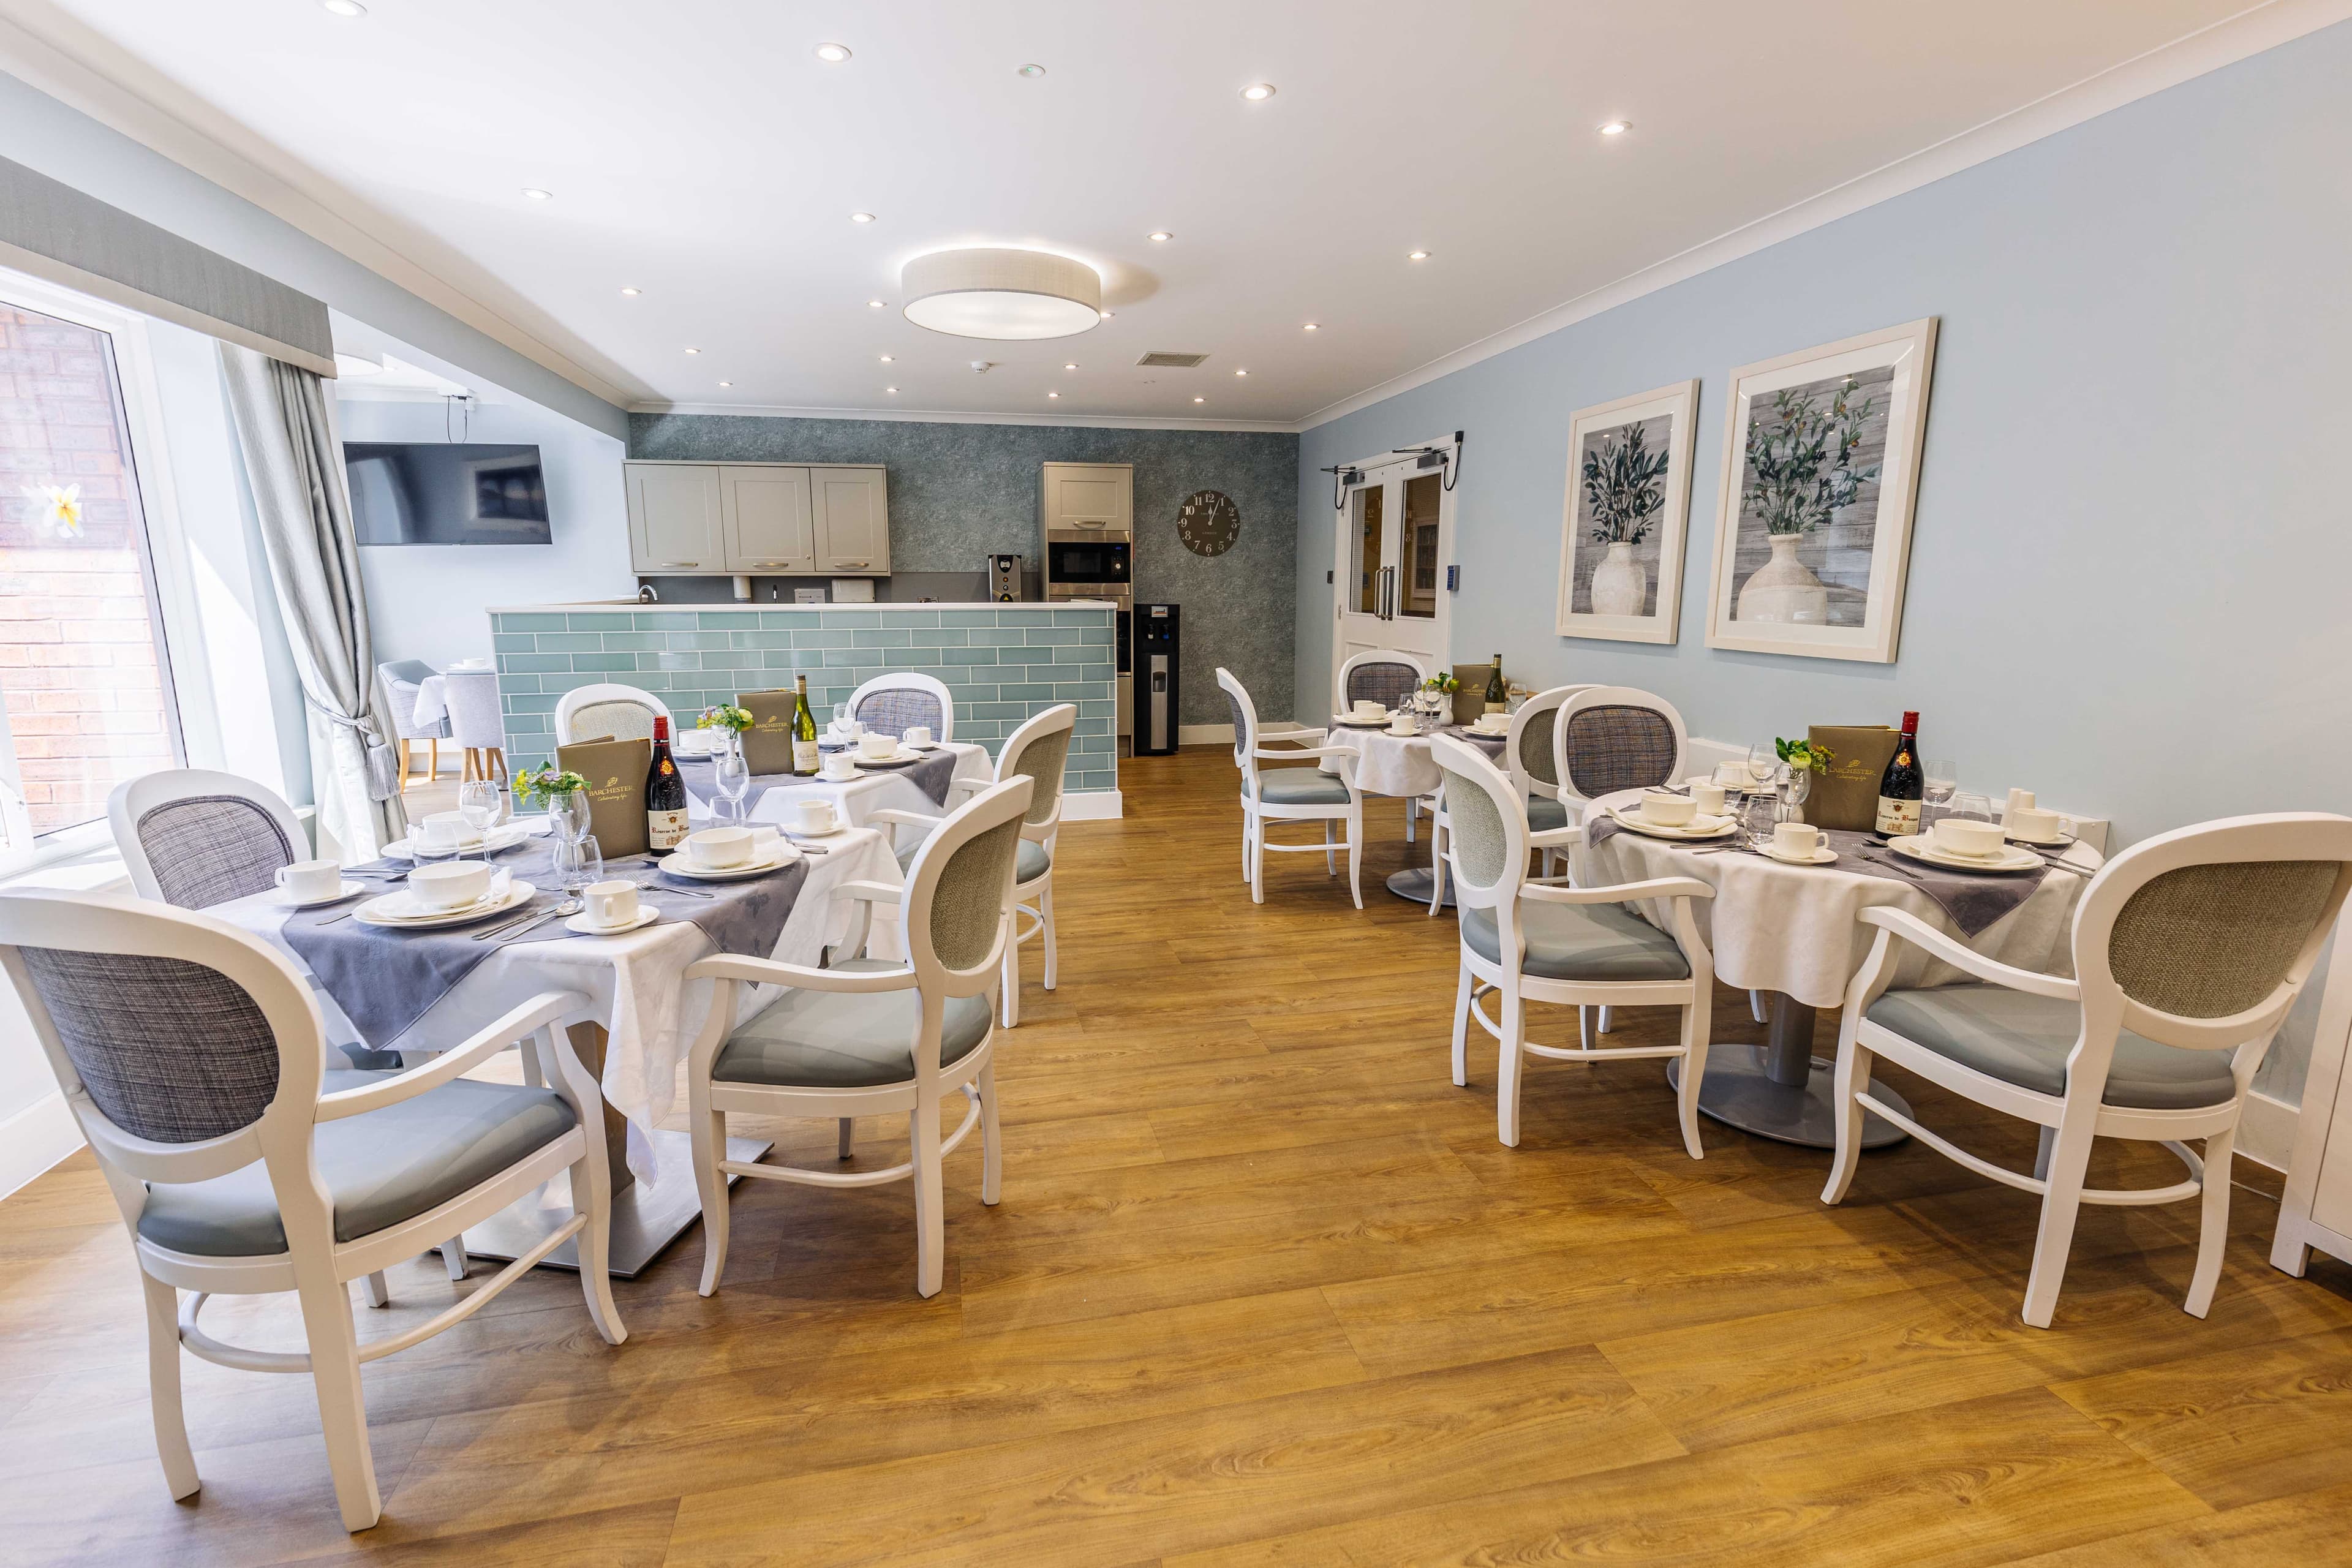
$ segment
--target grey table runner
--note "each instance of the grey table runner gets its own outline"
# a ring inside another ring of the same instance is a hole
[[[935,805],[945,805],[957,763],[957,753],[944,747],[926,752],[919,762],[888,767],[860,767],[859,776],[897,773],[911,779]],[[803,787],[818,781],[790,773],[784,774],[753,774],[742,803],[744,812],[749,815],[771,789]],[[680,771],[691,792],[707,800],[718,801],[714,766],[709,759],[677,759]],[[846,748],[824,747],[827,752]]]
[[[1462,725],[1446,725],[1435,731],[1474,745],[1491,755],[1499,754],[1507,744],[1508,735],[1482,733]]]
[[[345,903],[291,914],[282,933],[368,1044],[382,1047],[399,1038],[474,968],[509,941],[543,941],[572,936],[557,919],[520,936],[475,940],[490,920],[431,931],[390,930],[343,918],[355,905]],[[808,874],[805,858],[768,875],[732,882],[705,882],[661,874],[651,857],[637,856],[606,862],[604,875],[646,884],[639,897],[667,917],[692,921],[724,952],[765,957],[772,953]],[[552,865],[552,844],[535,837],[499,858],[499,867],[538,888],[527,908],[542,912],[561,901]],[[704,900],[677,890],[688,887],[715,895]]]
[[[1990,873],[1949,870],[1906,859],[1861,831],[1826,830],[1829,845],[1841,857],[1834,868],[1911,884],[1940,908],[1963,935],[1972,939],[2023,904],[2048,875],[2072,875],[2067,872]],[[1596,847],[1627,829],[1605,813],[1596,813],[1588,827],[1588,843]],[[1739,843],[1737,834],[1688,844],[1692,848]]]

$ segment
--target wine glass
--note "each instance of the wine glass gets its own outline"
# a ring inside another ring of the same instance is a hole
[[[1975,793],[1956,793],[1951,798],[1947,816],[1961,819],[1990,822],[1995,819],[1991,804],[1985,795]]]
[[[726,807],[724,816],[739,822],[742,819],[742,801],[750,786],[751,777],[747,760],[739,736],[733,731],[721,731],[718,736],[713,759],[714,787]]]
[[[851,714],[850,703],[845,699],[834,704],[832,714],[832,731],[836,737],[849,734]]]
[[[1759,789],[1772,783],[1780,765],[1775,743],[1760,741],[1751,744],[1747,760],[1747,770],[1751,787]]]
[[[480,844],[484,857],[488,856],[488,834],[498,823],[502,812],[503,794],[499,785],[489,780],[462,782],[458,796],[458,810]]]
[[[583,889],[603,879],[603,866],[600,847],[593,835],[583,835],[569,839],[559,839],[553,850],[553,862],[560,887],[567,897],[576,897]]]
[[[1943,808],[1953,797],[1957,789],[1957,765],[1955,761],[1948,759],[1929,759],[1924,764],[1924,801],[1928,808]]]

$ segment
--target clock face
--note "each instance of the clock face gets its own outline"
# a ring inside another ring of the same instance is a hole
[[[1206,557],[1218,556],[1230,549],[1237,539],[1241,522],[1238,507],[1227,495],[1213,490],[1202,490],[1190,495],[1182,504],[1178,521],[1179,539],[1194,553]]]

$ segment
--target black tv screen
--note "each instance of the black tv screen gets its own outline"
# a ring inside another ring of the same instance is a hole
[[[551,535],[540,450],[536,445],[345,442],[344,452],[358,541],[362,545],[431,544],[549,544]]]

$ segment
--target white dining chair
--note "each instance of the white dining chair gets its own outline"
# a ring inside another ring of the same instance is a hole
[[[311,848],[293,809],[283,798],[254,781],[214,769],[162,769],[117,784],[109,795],[108,815],[112,838],[139,896],[185,909],[201,909],[272,889],[281,868],[311,858]]]
[[[1511,718],[1502,752],[1504,770],[1523,801],[1530,832],[1530,846],[1541,854],[1541,873],[1546,879],[1554,874],[1557,857],[1578,839],[1578,832],[1559,797],[1553,740],[1559,708],[1568,697],[1587,688],[1579,684],[1552,688],[1529,697]],[[1449,827],[1440,790],[1433,819],[1432,844],[1433,889],[1430,911],[1433,917],[1445,899],[1444,841]]]
[[[1878,932],[1845,997],[1834,1083],[1837,1147],[1822,1202],[1842,1202],[1858,1168],[1864,1110],[1878,1115],[1975,1173],[2041,1197],[2042,1209],[2021,1315],[2032,1327],[2051,1325],[2081,1204],[2141,1205],[2200,1199],[2200,1245],[2184,1310],[2201,1319],[2209,1311],[2226,1247],[2233,1141],[2252,1077],[2307,979],[2352,882],[2352,817],[2301,813],[2235,817],[2178,829],[2141,842],[2109,860],[2083,891],[2072,921],[2073,979],[2001,965],[1899,909],[1872,908],[1860,917]],[[1873,1068],[1883,1058],[1981,1106],[2038,1126],[2041,1148],[2031,1176],[1978,1156],[1872,1093]],[[2184,1164],[2187,1179],[2166,1187],[2087,1189],[2086,1168],[2095,1138],[2158,1142]],[[1969,982],[1925,989],[1892,987],[1901,942],[1971,976]]]
[[[1377,649],[1355,653],[1344,661],[1335,680],[1336,712],[1350,712],[1355,700],[1377,700],[1391,710],[1418,689],[1430,672],[1427,661],[1411,651]],[[1406,822],[1408,844],[1416,840],[1419,816],[1425,808],[1434,819],[1440,808],[1434,795],[1407,797]]]
[[[937,678],[919,671],[887,672],[866,680],[856,689],[848,701],[850,715],[869,730],[901,738],[908,728],[919,726],[930,728],[934,740],[944,744],[953,739],[954,703],[946,685]]]
[[[1686,769],[1687,734],[1682,716],[1667,700],[1639,689],[1594,685],[1574,690],[1560,702],[1553,731],[1553,765],[1559,794],[1572,826],[1582,823],[1585,806],[1600,796],[1627,789],[1653,787],[1678,781]]]
[[[1241,775],[1244,872],[1255,902],[1264,903],[1263,857],[1265,852],[1325,852],[1328,874],[1337,876],[1337,849],[1347,849],[1350,892],[1356,908],[1361,910],[1362,798],[1355,781],[1356,752],[1350,748],[1305,743],[1325,740],[1325,730],[1298,728],[1271,736],[1262,735],[1253,700],[1242,683],[1226,668],[1219,667],[1215,678],[1227,697],[1234,727],[1234,756]],[[1266,836],[1270,825],[1318,821],[1324,831],[1321,844],[1271,844]],[[1262,762],[1316,763],[1328,757],[1339,771],[1328,774],[1317,766],[1262,769]],[[1335,839],[1335,829],[1345,825],[1345,840]]]
[[[399,789],[404,794],[418,778],[412,770],[417,748],[423,748],[427,765],[420,782],[432,783],[438,777],[438,743],[451,735],[447,713],[427,724],[419,724],[415,714],[423,682],[438,673],[426,661],[413,659],[380,663],[376,668],[385,689],[386,707],[393,720],[397,742]]]
[[[0,894],[0,962],[118,1205],[144,1289],[152,1425],[170,1495],[184,1500],[201,1486],[181,1406],[181,1351],[236,1370],[310,1374],[316,1390],[335,1494],[347,1530],[369,1529],[383,1511],[366,1426],[360,1367],[432,1338],[473,1315],[565,1241],[575,1242],[590,1320],[610,1344],[625,1338],[606,1277],[610,1196],[598,1084],[577,1059],[558,1020],[586,1008],[585,997],[561,990],[534,996],[429,1065],[393,1074],[328,1069],[319,1012],[303,978],[265,942],[211,916],[114,897],[32,892]],[[491,1216],[556,1176],[568,1175],[572,1215],[521,1257],[426,1321],[363,1345],[357,1341],[349,1286]],[[308,1352],[268,1352],[220,1342],[199,1321],[214,1294],[297,1296]],[[535,1035],[560,1083],[553,1090],[478,1081],[458,1076],[523,1035]]]
[[[600,682],[573,689],[559,697],[553,721],[556,744],[566,745],[594,739],[650,740],[654,732],[654,719],[667,715],[668,710],[657,697],[640,689],[618,683]]]
[[[1016,1027],[1019,1020],[1019,946],[1033,935],[1043,938],[1043,989],[1057,989],[1058,952],[1051,880],[1061,818],[1064,771],[1077,716],[1076,705],[1057,704],[1032,716],[1014,731],[1001,749],[992,778],[966,778],[950,781],[950,798],[984,790],[992,784],[1025,776],[1034,786],[1022,830],[1014,889],[1013,928],[1003,961],[1002,1018],[1004,1027]],[[942,816],[885,807],[867,814],[866,825],[912,828],[926,836],[936,829]],[[914,837],[897,851],[903,870],[910,868],[925,838]]]
[[[461,780],[493,780],[503,785],[509,781],[505,751],[504,718],[496,670],[451,668],[443,675],[452,740],[461,750]]]
[[[871,903],[896,903],[908,960],[903,964],[851,957],[820,969],[761,958],[724,955],[696,962],[686,976],[714,981],[716,993],[688,1059],[689,1129],[706,1236],[700,1294],[713,1294],[723,1270],[729,1240],[728,1175],[835,1188],[864,1187],[908,1179],[913,1183],[918,1237],[918,1292],[928,1299],[943,1287],[943,1162],[978,1124],[982,1142],[982,1202],[997,1204],[1001,1179],[1001,1149],[992,1070],[993,990],[1002,984],[1024,817],[1034,796],[1031,779],[993,784],[944,818],[923,842],[901,887],[856,879],[837,885],[834,895],[861,905],[852,936],[836,952],[860,952]],[[817,1171],[725,1158],[727,1112],[838,1120],[846,1159],[851,1118],[904,1113],[909,1123],[910,1159],[885,1169],[853,1173]],[[736,986],[743,983],[781,984],[792,988],[747,1023],[736,1026]],[[957,1130],[942,1140],[939,1111],[944,1095],[961,1091],[969,1104]]]
[[[1685,1149],[1693,1160],[1705,1157],[1697,1123],[1697,1096],[1708,1053],[1713,976],[1712,957],[1692,918],[1691,900],[1713,897],[1708,885],[1694,878],[1664,878],[1599,888],[1572,888],[1528,878],[1528,828],[1513,781],[1475,748],[1448,735],[1432,739],[1433,755],[1444,778],[1460,934],[1459,977],[1452,1040],[1453,1081],[1467,1086],[1467,1028],[1472,1018],[1498,1041],[1497,1126],[1501,1143],[1517,1146],[1523,1058],[1583,1061],[1647,1058],[1680,1058],[1678,1116]],[[1538,1046],[1526,1040],[1525,1007],[1530,1002],[1588,1007],[1601,1005],[1674,1006],[1681,1010],[1680,1036],[1672,1046],[1597,1047],[1580,1027],[1577,1048]],[[1667,903],[1673,930],[1660,930],[1624,905],[1647,899]],[[1479,1001],[1489,994],[1500,997],[1500,1016],[1491,1019]]]

